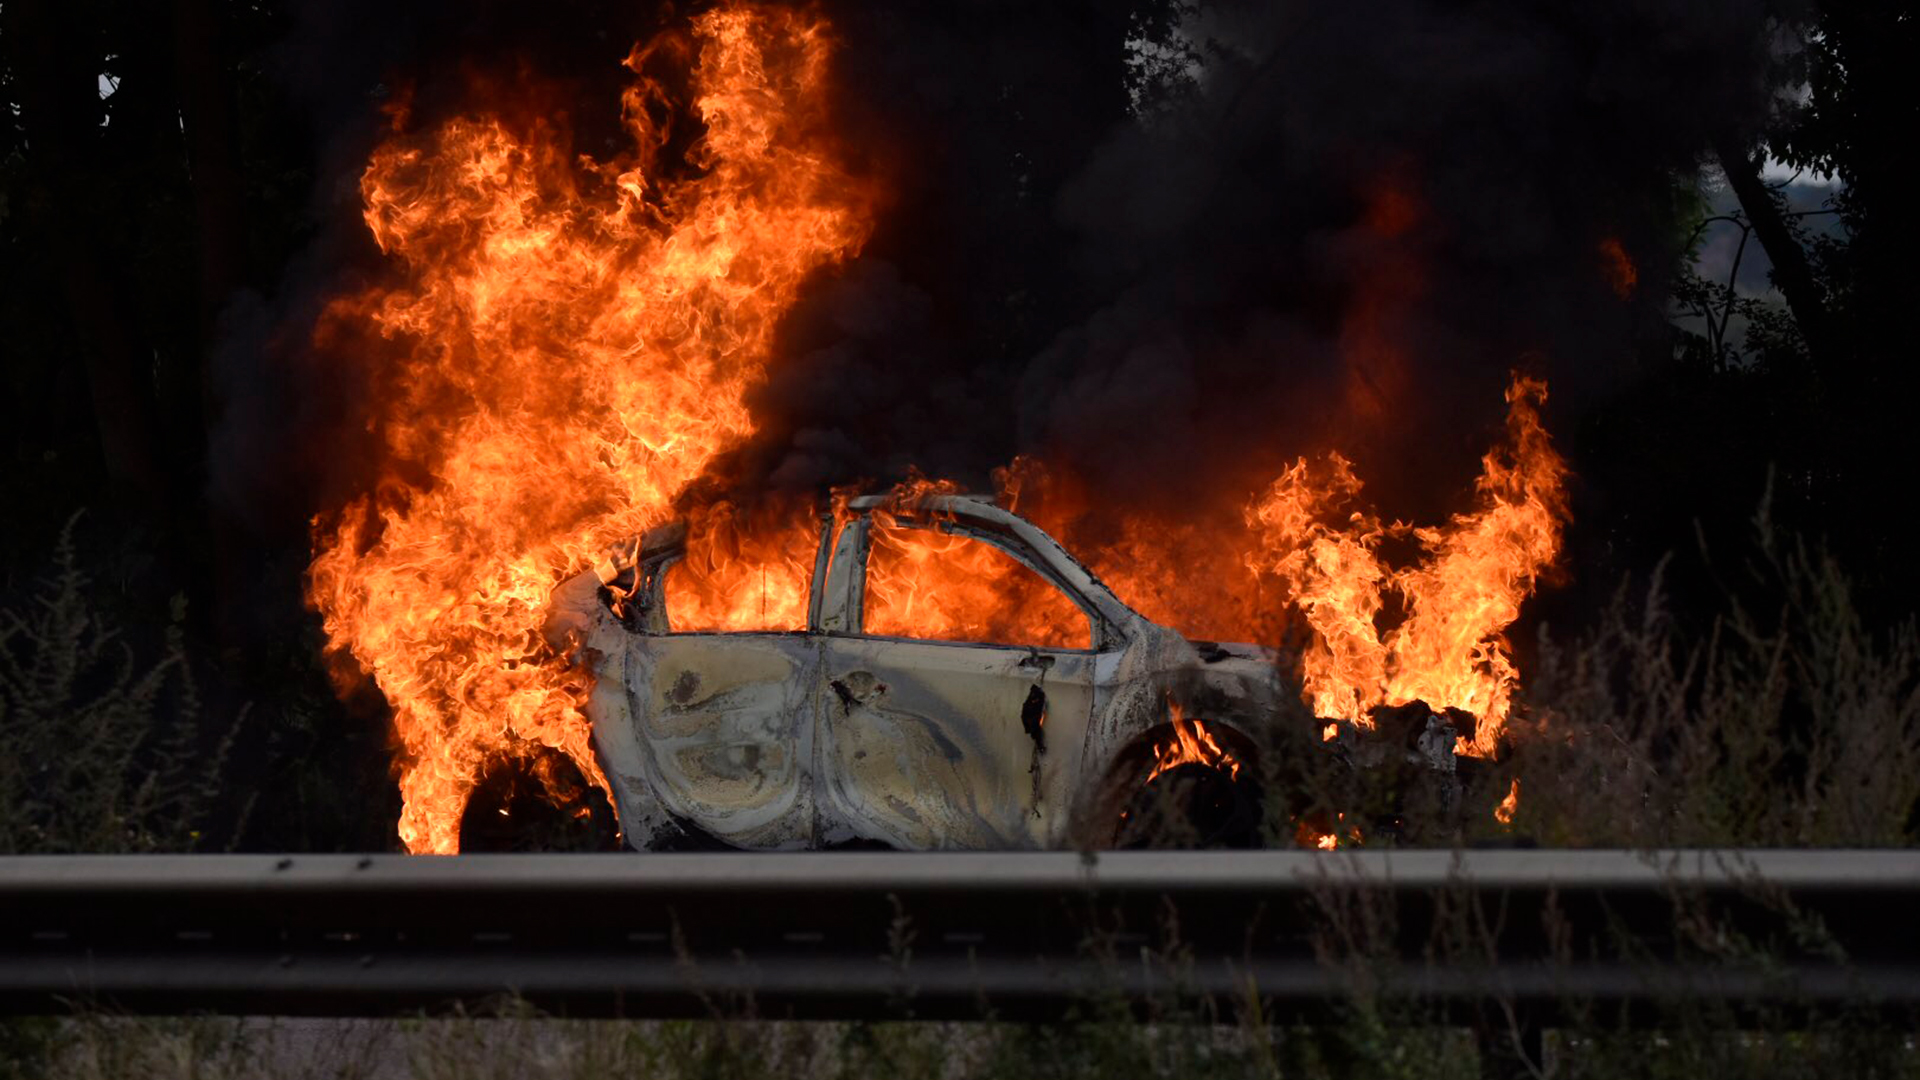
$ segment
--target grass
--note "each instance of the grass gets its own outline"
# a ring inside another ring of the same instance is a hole
[[[1486,1056],[1469,1028],[1416,1024],[1356,1008],[1342,1024],[1268,1029],[1093,1019],[1044,1026],[1003,1023],[565,1020],[513,1010],[502,1016],[366,1021],[86,1018],[61,1022],[33,1060],[0,1058],[0,1076],[172,1080],[569,1080],[760,1080],[772,1076],[834,1080],[1064,1080],[1085,1077],[1173,1080],[1345,1080],[1452,1080],[1504,1074],[1570,1080],[1621,1078],[1904,1078],[1920,1075],[1911,1030],[1874,1029],[1855,1024],[1765,1031],[1692,1023],[1653,1029],[1584,1029],[1551,1031],[1528,1056]]]
[[[1920,828],[1920,634],[1911,620],[1876,633],[1860,616],[1852,585],[1832,557],[1773,530],[1761,516],[1744,595],[1762,597],[1765,608],[1729,596],[1727,610],[1701,633],[1687,635],[1665,608],[1658,576],[1634,605],[1622,594],[1588,634],[1565,648],[1543,639],[1539,662],[1529,678],[1506,774],[1520,778],[1524,793],[1512,829],[1553,846],[1908,846]]]

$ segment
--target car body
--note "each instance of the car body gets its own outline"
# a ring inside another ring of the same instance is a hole
[[[936,493],[909,502],[885,495],[853,500],[823,518],[804,631],[673,633],[666,614],[665,572],[684,552],[684,530],[657,530],[640,545],[630,573],[632,607],[620,618],[607,603],[606,573],[583,573],[555,590],[549,637],[569,641],[595,676],[588,702],[594,745],[629,845],[646,850],[691,833],[740,849],[771,850],[867,844],[914,850],[1097,847],[1111,843],[1127,794],[1140,788],[1176,707],[1247,756],[1255,726],[1275,714],[1284,689],[1272,654],[1254,646],[1192,641],[1137,614],[1044,531],[987,499]],[[877,517],[888,528],[931,529],[991,545],[1060,590],[1089,621],[1088,649],[921,639],[865,633],[867,571]]]

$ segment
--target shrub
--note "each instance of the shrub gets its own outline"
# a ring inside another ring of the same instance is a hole
[[[70,521],[54,550],[53,571],[26,605],[0,611],[0,728],[8,748],[0,757],[0,853],[51,853],[185,851],[200,846],[198,826],[213,803],[232,732],[208,750],[199,730],[200,708],[177,620],[168,628],[157,657],[141,657],[96,606],[89,578],[77,565]]]

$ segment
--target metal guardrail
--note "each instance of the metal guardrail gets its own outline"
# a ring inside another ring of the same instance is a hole
[[[829,1017],[1053,1018],[1089,996],[1211,995],[1229,1008],[1257,993],[1268,1016],[1324,1015],[1361,985],[1437,1015],[1468,1015],[1497,1000],[1539,1018],[1578,1002],[1637,1004],[1710,997],[1745,1007],[1842,1002],[1903,1009],[1920,1006],[1920,937],[1904,929],[1920,902],[1920,851],[1474,851],[771,854],[395,856],[32,856],[0,859],[0,1011],[45,1014],[81,1005],[151,1013],[375,1015],[482,1002],[507,993],[567,1015]],[[1687,942],[1694,926],[1790,941],[1789,923],[1803,933],[1762,965],[1713,960]],[[1364,949],[1340,953],[1359,927]]]

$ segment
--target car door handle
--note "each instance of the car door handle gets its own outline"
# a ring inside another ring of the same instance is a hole
[[[1038,671],[1047,671],[1054,665],[1055,659],[1052,655],[1044,655],[1036,651],[1033,651],[1024,656],[1017,665],[1023,669]]]

